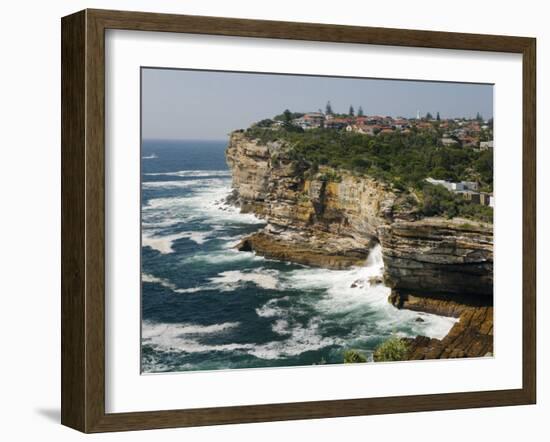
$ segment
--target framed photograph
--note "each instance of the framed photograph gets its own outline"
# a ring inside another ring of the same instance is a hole
[[[536,275],[535,38],[96,10],[87,10],[62,18],[62,423],[84,433],[528,404],[536,401],[535,288]]]

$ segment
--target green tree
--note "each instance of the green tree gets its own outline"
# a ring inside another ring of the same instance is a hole
[[[247,138],[264,142],[279,141],[287,145],[289,158],[300,171],[316,174],[321,172],[327,181],[337,181],[341,179],[337,171],[351,171],[355,174],[369,176],[395,186],[405,192],[413,192],[419,201],[414,210],[417,216],[444,216],[450,218],[457,216],[491,222],[493,208],[464,199],[462,195],[447,190],[442,186],[432,186],[424,180],[429,177],[451,181],[476,181],[484,192],[493,192],[493,156],[491,151],[477,151],[473,149],[463,149],[458,146],[441,146],[438,142],[441,135],[423,130],[412,130],[407,134],[398,132],[377,136],[373,136],[325,128],[305,130],[291,123],[301,114],[292,113],[290,123],[279,128],[254,125],[246,130]],[[283,114],[275,118],[282,122],[285,118]],[[322,170],[328,166],[333,170]]]
[[[440,115],[439,111],[438,113],[437,111],[436,120],[439,121],[441,120]]]
[[[292,120],[292,114],[289,109],[286,109],[283,113],[283,122],[286,124],[290,124]]]
[[[494,168],[493,161],[493,153],[490,151],[481,152],[474,164],[476,171],[480,174],[482,179],[484,182],[492,184],[493,180],[493,172]]]
[[[328,101],[325,108],[325,114],[330,115],[334,114],[333,113],[333,111],[330,100]]]
[[[269,127],[273,124],[273,120],[269,119],[265,119],[261,120],[255,124],[258,127]]]
[[[360,116],[364,116],[364,112],[362,106],[359,106],[357,115]]]
[[[426,120],[430,120],[433,119],[433,115],[429,112],[427,112],[425,118]]]
[[[350,105],[348,113],[348,115],[353,117],[355,113],[354,108],[352,105]]]

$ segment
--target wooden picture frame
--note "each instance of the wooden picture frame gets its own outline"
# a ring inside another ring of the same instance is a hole
[[[98,432],[316,418],[529,404],[536,401],[536,307],[535,302],[536,272],[536,42],[534,38],[316,24],[100,10],[84,10],[62,19],[62,365],[62,424],[84,432]],[[523,59],[523,358],[523,384],[518,389],[291,403],[109,414],[105,412],[105,78],[105,33],[106,29],[114,29],[299,40],[514,53],[521,54]]]

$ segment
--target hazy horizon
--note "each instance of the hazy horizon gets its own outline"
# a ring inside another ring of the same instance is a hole
[[[334,113],[347,113],[351,104],[357,112],[360,105],[366,115],[384,115],[414,118],[419,110],[421,117],[430,112],[435,116],[438,111],[443,118],[475,117],[478,112],[485,118],[493,117],[493,86],[488,84],[453,83],[424,81],[309,76],[299,75],[187,70],[153,68],[142,68],[142,139],[147,140],[181,140],[216,141],[225,139],[231,131],[248,127],[254,122],[280,114],[287,108],[293,112],[303,112],[324,111],[326,103],[330,100]]]

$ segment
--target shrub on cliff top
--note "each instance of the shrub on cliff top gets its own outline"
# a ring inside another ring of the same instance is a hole
[[[374,362],[400,361],[404,360],[406,356],[408,349],[408,344],[403,339],[396,337],[392,337],[381,344],[377,347],[373,355]]]
[[[367,359],[365,355],[356,350],[346,350],[344,353],[344,363],[363,363],[367,362]]]
[[[285,154],[300,165],[304,173],[308,168],[313,175],[323,166],[338,171],[346,170],[360,176],[365,175],[392,185],[394,190],[403,192],[414,191],[420,195],[425,194],[424,205],[418,213],[423,216],[445,216],[449,218],[460,217],[492,222],[492,208],[466,200],[460,195],[455,195],[440,186],[429,187],[425,181],[427,177],[446,179],[454,181],[477,181],[482,189],[487,192],[493,192],[493,168],[491,152],[479,152],[473,149],[465,149],[458,146],[438,146],[439,135],[424,131],[413,131],[407,135],[399,132],[382,136],[373,136],[340,130],[320,128],[303,131],[300,127],[292,125],[292,116],[287,115],[287,122],[280,128],[265,128],[254,126],[248,129],[245,134],[247,138],[257,140],[264,144],[271,141],[279,141],[286,147]]]
[[[466,200],[461,196],[451,192],[441,186],[425,184],[423,188],[423,200],[421,209],[421,213],[426,216],[442,215],[448,218],[460,217],[469,218],[486,222],[493,222],[493,211],[492,207],[474,203]]]

